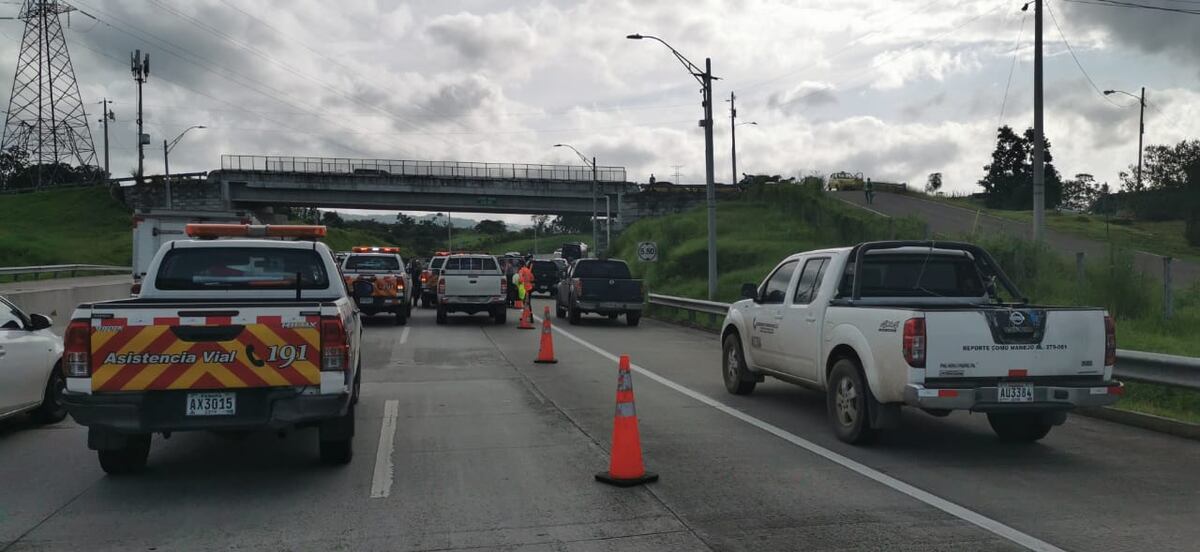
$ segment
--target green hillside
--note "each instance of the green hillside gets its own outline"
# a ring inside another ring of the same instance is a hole
[[[18,266],[75,263],[129,265],[131,257],[131,227],[130,212],[102,186],[48,191],[35,193],[0,195],[0,266]]]

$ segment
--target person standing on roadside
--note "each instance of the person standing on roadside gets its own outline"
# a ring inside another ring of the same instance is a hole
[[[869,177],[864,184],[864,188],[866,203],[869,205],[873,204],[873,199],[874,195],[873,184]]]

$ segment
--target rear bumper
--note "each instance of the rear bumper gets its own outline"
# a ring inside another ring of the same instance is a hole
[[[124,433],[147,433],[169,431],[212,430],[249,430],[278,429],[338,418],[346,414],[352,400],[349,393],[331,395],[303,394],[296,388],[232,389],[236,396],[236,414],[228,416],[186,416],[187,390],[97,394],[65,393],[63,399],[71,416],[80,424],[92,428]]]
[[[612,313],[622,313],[632,311],[636,311],[641,312],[644,308],[644,304],[640,302],[619,302],[597,301],[577,301],[576,308],[581,311],[605,314]]]
[[[369,315],[381,312],[392,312],[405,307],[408,301],[401,297],[373,297],[369,303],[363,303],[361,299],[354,299],[359,310]]]
[[[967,410],[981,412],[1004,412],[1069,410],[1080,407],[1094,407],[1111,405],[1118,401],[1123,389],[1123,383],[1114,380],[1100,384],[1085,386],[1039,385],[1034,381],[1033,398],[1032,402],[999,402],[997,386],[966,387],[960,388],[948,387],[928,388],[919,384],[907,384],[904,395],[906,404],[920,408],[944,410]]]
[[[448,312],[462,312],[474,314],[480,312],[491,311],[498,308],[502,309],[506,307],[506,296],[496,296],[475,298],[459,297],[440,297],[440,305]]]

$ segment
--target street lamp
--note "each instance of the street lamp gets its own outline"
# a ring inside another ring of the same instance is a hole
[[[435,219],[440,218],[446,215],[447,221],[447,252],[452,254],[452,218],[449,211],[444,215],[442,213],[438,213],[435,215]]]
[[[592,169],[593,183],[591,192],[592,202],[592,217],[591,215],[593,246],[598,247],[598,231],[596,222],[597,214],[597,197],[596,195],[598,183],[598,177],[596,161],[594,155],[589,162],[588,158],[572,145],[560,143],[553,146],[556,147],[565,147],[574,151],[581,160]]]
[[[1140,96],[1128,92],[1117,90],[1104,90],[1104,95],[1121,94],[1126,95],[1138,100],[1140,108],[1139,121],[1138,154],[1138,162],[1136,176],[1136,183],[1138,190],[1142,189],[1142,164],[1143,146],[1144,124],[1144,113],[1146,105],[1145,98],[1145,87],[1141,87],[1141,92]]]
[[[705,68],[702,70],[662,39],[651,35],[631,34],[625,38],[633,40],[651,39],[658,42],[668,48],[690,74],[700,82],[703,101],[704,116],[699,125],[705,129],[706,194],[708,237],[708,300],[715,300],[717,291],[717,255],[716,232],[716,203],[714,173],[712,100],[712,81],[718,79],[712,75],[710,58],[705,58]]]
[[[170,210],[172,207],[172,199],[169,166],[169,154],[180,141],[190,130],[197,129],[204,129],[208,127],[201,125],[193,125],[183,131],[171,141],[163,140],[164,170],[167,209]]]

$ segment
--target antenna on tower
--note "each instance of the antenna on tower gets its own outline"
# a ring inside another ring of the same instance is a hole
[[[80,178],[67,169],[72,162],[82,168],[95,165],[95,153],[93,140],[60,21],[59,15],[76,11],[74,7],[56,0],[24,0],[17,18],[26,22],[17,62],[6,120],[0,147],[3,151],[23,158],[26,163],[37,168],[31,185],[38,188]],[[14,182],[0,182],[0,188],[10,188]]]

